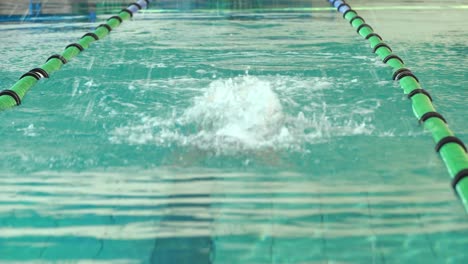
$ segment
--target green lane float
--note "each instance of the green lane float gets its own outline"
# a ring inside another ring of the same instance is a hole
[[[77,43],[73,43],[67,46],[62,54],[56,54],[51,56],[47,59],[45,64],[40,67],[35,68],[24,74],[20,78],[10,89],[0,91],[0,111],[16,106],[21,104],[23,99],[28,91],[39,81],[44,78],[48,78],[54,72],[58,70],[81,52],[88,48],[92,42],[97,41],[107,36],[110,32],[121,24],[126,20],[129,20],[136,13],[140,10],[148,7],[152,0],[139,0],[134,3],[130,4],[127,8],[123,9],[118,15],[110,17],[105,24],[99,25],[93,32],[85,33]]]
[[[339,11],[357,32],[361,36],[369,41],[374,53],[378,55],[382,61],[393,69],[393,80],[398,81],[403,91],[412,102],[412,106],[414,114],[424,126],[424,128],[431,132],[436,145],[435,149],[440,155],[445,164],[452,179],[452,186],[458,195],[464,205],[468,212],[468,157],[467,150],[464,143],[458,138],[454,134],[448,127],[446,119],[439,113],[435,109],[432,103],[432,98],[428,92],[420,86],[419,80],[411,70],[406,67],[404,62],[398,55],[394,54],[392,50],[383,40],[381,36],[374,32],[373,28],[365,22],[363,18],[343,0],[326,0]]]

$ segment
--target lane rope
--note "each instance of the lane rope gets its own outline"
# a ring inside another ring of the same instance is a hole
[[[120,13],[109,18],[105,24],[101,24],[95,28],[94,32],[89,32],[83,35],[78,42],[67,45],[62,54],[55,54],[49,57],[44,65],[33,69],[22,75],[16,83],[9,89],[0,91],[0,111],[8,109],[21,104],[27,92],[39,81],[44,78],[49,78],[50,75],[56,71],[60,70],[62,66],[66,64],[80,53],[84,51],[94,42],[104,38],[106,36],[114,29],[120,25],[126,20],[131,19],[135,13],[142,9],[147,9],[152,1],[153,0],[138,0],[119,12]]]
[[[412,102],[413,112],[418,119],[431,134],[436,145],[435,149],[444,162],[452,179],[452,186],[468,212],[468,159],[467,148],[461,139],[455,136],[448,126],[445,118],[439,113],[435,109],[432,103],[433,98],[426,90],[421,87],[419,80],[415,74],[408,68],[400,57],[394,53],[388,44],[384,43],[381,36],[374,32],[373,28],[365,22],[364,18],[358,15],[358,12],[343,0],[327,0],[338,12],[343,14],[343,18],[349,22],[352,27],[356,29],[357,33],[369,42],[374,53],[387,65],[393,69],[392,79],[398,82],[405,93]]]

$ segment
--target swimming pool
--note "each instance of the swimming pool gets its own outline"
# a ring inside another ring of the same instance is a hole
[[[22,106],[3,112],[0,193],[0,259],[2,263],[94,262],[99,263],[462,263],[468,259],[465,249],[468,243],[466,213],[450,188],[449,178],[443,163],[433,150],[432,138],[415,121],[410,104],[397,84],[390,80],[391,72],[334,10],[309,13],[246,13],[229,16],[202,13],[140,14],[82,53],[50,78],[39,82],[27,95]],[[446,7],[411,10],[385,8],[359,11],[414,70],[434,98],[434,102],[461,139],[468,141],[465,100],[468,96],[466,70],[465,42],[468,32],[462,22],[467,10],[450,8]],[[96,24],[67,22],[48,24],[2,24],[0,88],[7,89],[25,72],[94,28]],[[430,6],[442,5],[436,0]]]

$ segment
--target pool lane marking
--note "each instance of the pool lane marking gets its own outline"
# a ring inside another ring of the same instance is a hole
[[[0,111],[8,109],[21,104],[27,92],[39,81],[44,78],[48,78],[53,72],[57,71],[68,62],[90,46],[92,42],[98,41],[106,36],[114,29],[119,26],[125,21],[131,19],[133,15],[142,9],[148,8],[152,0],[138,0],[127,7],[121,10],[118,15],[113,16],[108,19],[105,24],[101,24],[95,28],[94,32],[90,32],[83,35],[78,42],[69,44],[65,49],[62,54],[54,54],[47,59],[45,64],[40,67],[33,69],[22,75],[16,83],[9,89],[0,91]]]
[[[468,212],[468,158],[467,149],[463,141],[455,135],[448,127],[446,119],[439,113],[435,109],[432,103],[432,98],[428,92],[422,88],[416,75],[409,69],[398,55],[394,54],[392,50],[388,45],[384,43],[382,37],[374,32],[373,28],[365,22],[364,18],[358,15],[357,11],[343,0],[327,0],[331,4],[342,14],[344,19],[348,21],[358,34],[369,41],[374,53],[378,55],[382,60],[386,64],[393,68],[393,80],[398,81],[404,92],[412,102],[413,112],[426,129],[430,131],[436,144],[435,150],[438,152],[445,164],[452,179],[452,186]]]

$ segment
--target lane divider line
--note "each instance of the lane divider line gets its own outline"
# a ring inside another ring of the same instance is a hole
[[[374,29],[348,4],[343,0],[326,0],[339,12],[343,14],[343,18],[348,21],[364,39],[368,40],[373,51],[382,61],[393,69],[393,74],[392,79],[399,83],[404,92],[412,102],[413,111],[419,122],[423,124],[425,129],[431,132],[433,139],[436,144],[435,150],[440,156],[444,162],[452,179],[452,186],[468,212],[468,159],[467,148],[461,139],[455,136],[448,126],[445,118],[439,113],[436,110],[432,103],[433,99],[429,92],[422,88],[416,75],[408,68],[400,57],[393,52],[389,45],[384,42],[381,36],[374,32]]]
[[[86,50],[92,43],[101,39],[108,35],[112,30],[121,25],[124,21],[132,18],[135,13],[142,9],[148,8],[152,0],[137,0],[136,2],[131,4],[126,8],[120,11],[118,15],[110,17],[105,24],[101,24],[95,28],[94,32],[89,32],[82,36],[78,42],[67,45],[62,54],[54,54],[47,59],[45,64],[22,75],[16,83],[9,89],[0,91],[0,111],[8,109],[21,104],[27,92],[39,81],[44,78],[49,78],[50,75],[56,71],[60,70],[62,66],[66,64],[72,59],[80,53]]]

